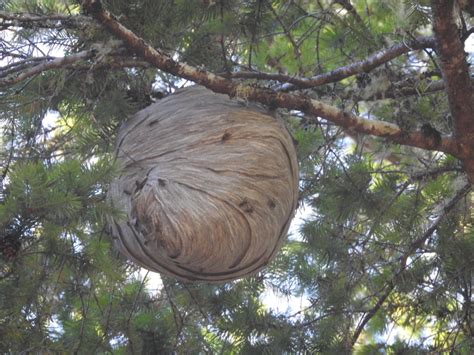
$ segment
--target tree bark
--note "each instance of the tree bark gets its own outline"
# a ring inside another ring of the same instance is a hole
[[[433,28],[437,42],[437,50],[441,60],[441,67],[445,84],[445,90],[447,94],[450,110],[452,115],[454,130],[454,138],[458,145],[458,157],[462,162],[471,183],[474,183],[474,92],[472,83],[470,79],[469,71],[463,44],[459,36],[459,32],[453,16],[454,0],[432,0],[433,16]]]

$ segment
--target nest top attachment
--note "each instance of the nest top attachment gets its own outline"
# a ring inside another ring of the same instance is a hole
[[[124,255],[145,268],[186,281],[224,282],[256,273],[274,257],[285,238],[296,207],[298,195],[298,175],[296,154],[292,140],[284,125],[265,111],[253,106],[244,106],[224,95],[216,94],[204,88],[195,86],[181,90],[139,112],[121,127],[118,138],[116,154],[122,173],[111,184],[108,195],[111,204],[125,213],[125,218],[109,218],[110,230],[118,248]]]

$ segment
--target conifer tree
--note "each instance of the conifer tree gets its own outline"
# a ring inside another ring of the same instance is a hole
[[[324,353],[331,354],[474,353],[474,255],[473,204],[474,160],[473,7],[471,1],[437,0],[316,0],[214,0],[2,0],[0,8],[0,353],[208,353],[237,354]],[[106,216],[122,214],[109,206],[105,198],[109,182],[120,172],[113,159],[115,138],[121,123],[134,113],[191,82],[241,100],[260,103],[283,117],[297,144],[300,173],[300,209],[307,211],[297,233],[291,234],[274,262],[255,276],[221,285],[187,284],[163,276],[161,284],[151,284],[138,267],[116,254],[106,229]],[[270,290],[284,299],[305,299],[305,306],[280,312],[266,302]]]

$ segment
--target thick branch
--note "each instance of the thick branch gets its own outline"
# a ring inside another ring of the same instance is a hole
[[[471,189],[471,185],[468,183],[462,187],[444,207],[441,214],[431,224],[427,230],[418,238],[411,243],[405,253],[400,258],[399,269],[386,285],[385,290],[379,297],[375,304],[365,315],[360,321],[354,332],[351,343],[352,347],[356,344],[360,335],[367,324],[376,314],[395,288],[407,269],[407,262],[409,258],[415,254],[417,250],[419,250],[438,228],[440,224],[456,205]]]
[[[242,99],[259,102],[273,108],[277,107],[302,111],[312,115],[326,119],[341,127],[361,133],[387,138],[396,143],[432,150],[437,150],[456,155],[457,147],[454,141],[448,137],[440,139],[425,135],[421,131],[413,132],[403,132],[397,125],[382,121],[365,119],[305,96],[272,91],[272,90],[236,83],[217,75],[174,60],[170,56],[159,50],[154,49],[143,40],[121,24],[107,11],[102,8],[100,1],[96,0],[84,0],[84,9],[99,21],[111,32],[121,39],[136,53],[154,66],[166,72],[195,82],[206,87],[214,92],[226,94],[232,97],[236,96]]]
[[[437,43],[437,48],[441,61],[441,66],[447,95],[451,113],[453,118],[454,136],[458,141],[460,146],[461,159],[472,182],[474,177],[474,87],[471,83],[468,66],[463,44],[459,36],[458,30],[453,15],[454,0],[432,0],[433,15],[434,17],[433,27]]]
[[[271,80],[293,84],[294,86],[285,87],[283,91],[289,91],[304,88],[310,88],[319,86],[330,83],[336,82],[351,76],[364,72],[368,72],[387,62],[413,50],[433,47],[435,43],[434,37],[419,37],[410,41],[394,45],[390,47],[374,53],[363,60],[358,61],[336,69],[310,78],[301,78],[280,74],[276,74],[256,72],[246,72],[226,73],[222,75],[227,78],[239,78],[250,79]]]

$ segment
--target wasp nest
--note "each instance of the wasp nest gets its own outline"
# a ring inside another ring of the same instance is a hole
[[[283,124],[263,110],[253,106],[244,106],[226,96],[217,94],[200,87],[191,87],[179,91],[137,113],[120,129],[117,146],[117,159],[123,170],[110,186],[109,199],[113,206],[125,212],[125,218],[110,219],[111,232],[120,251],[133,261],[145,268],[186,281],[224,282],[255,273],[267,264],[275,255],[284,240],[297,203],[298,187],[297,161],[292,139]]]

